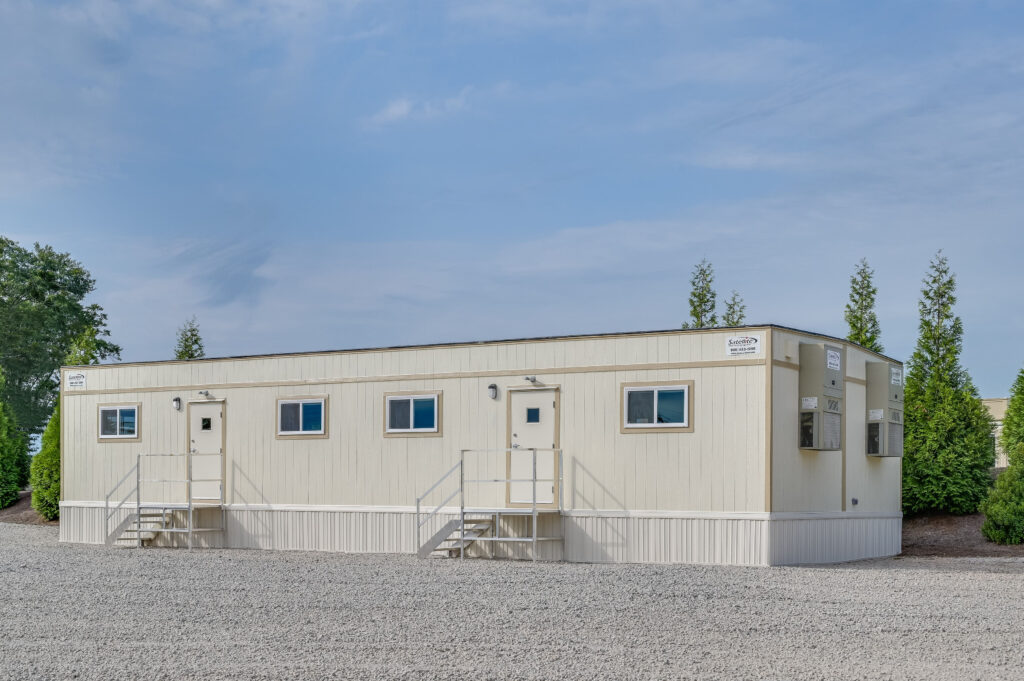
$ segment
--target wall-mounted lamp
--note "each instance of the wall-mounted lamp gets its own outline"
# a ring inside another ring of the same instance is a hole
[[[180,411],[182,407],[182,402],[180,397],[174,397],[171,401],[173,409],[177,411]]]
[[[208,390],[202,390],[198,392],[198,394],[207,398],[209,398],[210,394]]]
[[[527,376],[523,379],[533,384],[535,384],[538,382],[536,376]]]
[[[488,386],[488,395],[492,400],[496,400],[498,397],[498,388],[496,384],[493,383]]]

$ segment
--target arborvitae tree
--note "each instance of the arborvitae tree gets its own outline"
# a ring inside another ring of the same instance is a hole
[[[59,518],[60,484],[60,406],[58,402],[43,433],[40,451],[32,458],[30,480],[32,491],[32,506],[42,516],[48,520],[53,520]],[[65,360],[65,365],[76,366],[98,364],[101,353],[96,329],[89,329],[75,341]]]
[[[847,339],[875,352],[883,353],[883,347],[880,341],[880,328],[875,308],[877,289],[873,284],[874,271],[870,268],[866,259],[862,258],[850,280],[850,293],[844,316],[849,328]]]
[[[683,323],[682,328],[689,329],[713,327],[717,325],[716,308],[716,294],[713,288],[714,274],[712,264],[705,258],[694,268],[691,280],[691,292],[689,298],[691,320]]]
[[[723,319],[723,325],[729,327],[742,326],[745,322],[745,318],[746,306],[743,300],[737,292],[733,290],[730,297],[726,302],[726,310]]]
[[[10,505],[18,500],[20,491],[27,481],[27,471],[29,462],[27,440],[24,434],[19,430],[11,409],[6,403],[0,402],[0,509]],[[4,381],[2,372],[0,372],[0,391],[3,387]]]
[[[40,451],[32,458],[30,483],[32,488],[31,503],[33,508],[43,517],[48,520],[56,520],[59,516],[60,488],[61,484],[60,471],[60,406],[59,401],[42,435]]]
[[[1018,374],[1012,387],[1006,413],[1004,418],[1000,444],[1012,463],[1016,460],[1024,464],[1024,368]]]
[[[196,359],[205,357],[205,352],[197,321],[195,315],[191,319],[186,321],[178,331],[177,342],[175,348],[175,359],[182,360]]]
[[[1019,544],[1024,542],[1024,370],[1020,370],[1012,387],[1001,438],[1003,447],[1009,458],[1009,467],[999,475],[994,488],[986,501],[982,504],[981,510],[985,517],[981,532],[992,541],[1004,544]]]
[[[962,321],[954,313],[956,281],[941,250],[932,261],[925,279],[919,306],[920,317],[918,341],[909,365],[905,390],[905,454],[903,464],[903,504],[905,513],[912,514],[934,511],[964,514],[975,512],[988,492],[991,483],[989,471],[994,462],[990,444],[992,421],[967,373],[960,365],[963,330]]]

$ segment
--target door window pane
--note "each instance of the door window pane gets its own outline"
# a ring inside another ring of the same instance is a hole
[[[307,432],[319,432],[323,430],[322,407],[322,403],[316,402],[304,403],[301,405],[302,411],[302,431]]]
[[[654,413],[654,390],[635,390],[627,392],[627,423],[632,424],[648,424],[653,423]]]
[[[413,425],[414,429],[435,429],[435,423],[434,410],[435,402],[434,398],[413,399],[413,408],[414,412]]]
[[[201,417],[201,431],[212,431],[212,417]]]
[[[297,403],[282,403],[280,406],[280,432],[298,432],[300,429],[300,405]]]
[[[685,391],[681,390],[659,390],[657,397],[657,422],[667,424],[683,424],[686,420],[686,401]]]
[[[540,423],[540,408],[527,408],[526,413],[526,423]]]
[[[116,409],[106,409],[100,411],[100,432],[101,436],[116,436],[118,431],[117,424],[118,418]]]
[[[408,430],[411,424],[410,405],[411,400],[405,399],[388,400],[389,414],[388,428],[392,430]]]
[[[121,409],[119,413],[120,419],[118,434],[122,436],[134,436],[136,432],[136,409]]]

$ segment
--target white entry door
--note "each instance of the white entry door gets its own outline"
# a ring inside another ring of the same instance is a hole
[[[189,403],[189,424],[190,450],[193,455],[192,460],[192,498],[195,503],[219,503],[222,498],[223,471],[224,423],[225,404],[221,401]]]
[[[528,481],[508,483],[508,496],[510,505],[533,505],[533,453],[530,448],[549,451],[537,451],[536,458],[536,505],[549,506],[555,504],[557,483],[557,459],[552,449],[556,448],[558,428],[557,395],[555,389],[509,390],[509,446],[512,450],[509,454],[508,470],[510,479]]]

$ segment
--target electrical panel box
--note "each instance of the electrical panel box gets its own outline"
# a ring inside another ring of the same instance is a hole
[[[868,362],[866,369],[867,388],[866,393],[867,418],[866,447],[866,454],[870,456],[889,457],[903,457],[903,426],[904,380],[902,366],[885,362]]]
[[[839,451],[842,447],[842,422],[845,367],[845,354],[843,348],[825,343],[801,343],[799,349],[800,362],[799,389],[800,393],[798,443],[799,449]]]

